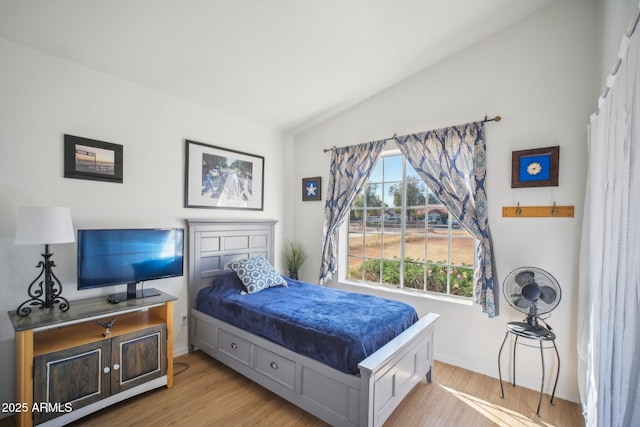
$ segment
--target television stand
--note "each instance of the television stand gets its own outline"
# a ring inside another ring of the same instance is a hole
[[[161,292],[159,296],[122,302],[116,305],[108,304],[103,296],[71,301],[70,308],[66,313],[51,309],[33,310],[28,317],[21,317],[14,311],[8,312],[15,331],[15,402],[19,403],[20,411],[15,414],[16,427],[30,427],[36,424],[40,427],[65,425],[86,415],[133,396],[161,387],[171,388],[173,384],[173,302],[177,298]],[[106,335],[103,323],[117,320]]]
[[[109,294],[107,300],[112,303],[115,303],[121,301],[138,299],[161,295],[160,291],[154,288],[140,289],[139,291],[137,288],[137,283],[128,283],[126,292],[117,293],[113,294]]]

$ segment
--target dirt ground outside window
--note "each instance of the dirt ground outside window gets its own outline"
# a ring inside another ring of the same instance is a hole
[[[427,246],[426,258],[428,263],[427,290],[447,294],[447,280],[450,280],[451,294],[471,296],[475,246],[475,240],[464,229],[451,229],[451,239],[449,239],[449,227],[443,226],[424,229],[406,229],[404,240],[404,252],[405,268],[412,266],[412,274],[405,270],[405,289],[422,289],[423,274],[416,270],[425,261],[425,241]],[[379,268],[370,264],[375,260],[384,259],[385,270],[389,265],[396,265],[393,279],[385,273],[388,283],[378,283],[384,286],[400,287],[398,273],[402,239],[399,229],[385,229],[383,233],[374,227],[367,227],[367,234],[363,234],[362,230],[350,230],[349,239],[348,278],[362,281],[362,267],[368,260],[366,281],[385,282],[384,278],[380,280],[380,274],[374,272]],[[413,283],[407,283],[407,274],[413,275]],[[370,274],[372,267],[374,271],[373,278]],[[440,277],[434,276],[437,271]],[[449,264],[449,250],[451,251]]]

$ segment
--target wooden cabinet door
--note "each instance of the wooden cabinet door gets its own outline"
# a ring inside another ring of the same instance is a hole
[[[111,353],[109,339],[88,344],[38,356],[34,358],[34,395],[33,418],[34,424],[38,424],[97,401],[109,396],[110,392],[110,375],[109,370]]]
[[[115,337],[111,341],[111,360],[112,364],[111,389],[112,394],[131,388],[153,379],[165,375],[167,371],[167,362],[166,347],[167,343],[166,332],[166,324]]]

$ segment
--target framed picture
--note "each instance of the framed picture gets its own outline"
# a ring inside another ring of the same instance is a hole
[[[516,151],[512,151],[512,188],[531,187],[558,186],[559,162],[559,146],[550,147],[535,149]]]
[[[263,210],[264,172],[264,157],[192,141],[186,140],[185,192],[185,208],[206,208]]]
[[[314,177],[310,178],[302,178],[302,201],[310,201],[321,200],[321,177]]]
[[[123,183],[123,146],[121,145],[75,136],[64,134],[64,177],[82,179],[112,182],[119,183]]]

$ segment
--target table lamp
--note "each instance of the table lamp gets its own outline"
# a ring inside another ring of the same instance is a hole
[[[28,293],[30,299],[22,303],[17,310],[17,314],[24,317],[29,315],[32,311],[31,307],[36,307],[40,309],[53,308],[55,304],[59,304],[60,311],[66,312],[69,308],[69,302],[62,295],[62,285],[51,269],[56,266],[52,259],[49,244],[71,243],[76,241],[69,208],[65,207],[20,207],[15,240],[15,244],[45,244],[45,251],[42,255],[44,259],[35,268],[41,268],[40,273],[29,286]]]

